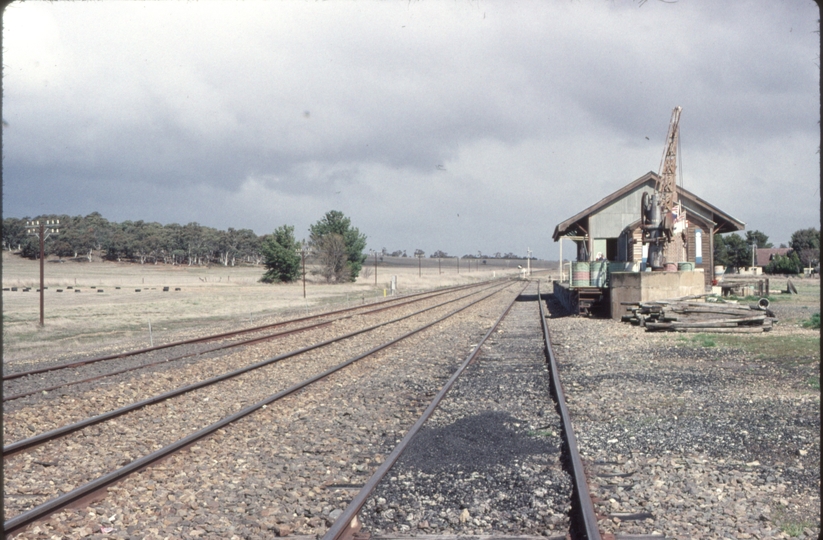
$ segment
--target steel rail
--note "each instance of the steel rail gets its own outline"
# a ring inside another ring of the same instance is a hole
[[[200,430],[132,462],[127,465],[89,482],[69,492],[43,503],[4,522],[3,531],[6,536],[18,531],[25,527],[98,492],[122,480],[131,474],[149,466],[192,444],[218,430],[258,410],[346,367],[438,324],[508,288],[511,283],[499,289],[420,327],[382,344],[323,372],[268,397]],[[472,358],[478,351],[482,341],[472,354]],[[490,329],[483,341],[492,333]]]
[[[71,368],[104,361],[118,359],[168,348],[223,339],[246,333],[255,332],[304,321],[365,308],[361,305],[287,320],[261,326],[215,334],[208,336],[188,339],[114,354],[63,363],[10,374],[3,373],[2,381],[11,380],[31,375]],[[381,301],[381,304],[403,300],[423,295],[429,294],[433,297],[466,288],[479,286],[489,282],[480,282],[451,288],[447,290],[433,294],[429,291],[409,295],[399,298]]]
[[[301,354],[404,320],[477,294],[474,292],[416,312],[332,338],[261,361],[211,378],[177,388],[125,406],[118,409],[113,410],[24,439],[9,444],[3,447],[2,452],[4,459],[14,454],[46,443],[85,428],[192,391],[223,381],[286,359]],[[495,294],[510,285],[505,286],[490,294]]]
[[[237,342],[232,342],[177,356],[109,372],[92,377],[71,381],[64,382],[60,384],[33,390],[8,396],[3,395],[2,402],[10,401],[33,395],[83,383],[96,381],[108,377],[155,366],[191,357],[236,347],[252,345],[256,343],[290,335],[297,333],[327,326],[340,319],[335,319],[330,321],[323,321],[294,329],[287,330],[268,335]]]
[[[523,292],[528,287],[528,283],[512,301],[493,325],[478,343],[474,349],[447,381],[420,417],[408,431],[386,459],[366,483],[328,530],[321,540],[340,540],[353,523],[357,515],[373,491],[395,463],[417,433],[433,413],[449,390],[467,367],[479,354],[481,348],[497,327]]]
[[[152,367],[182,359],[240,346],[249,345],[305,331],[330,325],[334,322],[350,318],[352,314],[341,317],[271,334],[241,341],[236,341],[177,356],[126,368],[83,379],[75,380],[7,396],[3,396],[3,402],[19,399],[43,392],[48,392],[81,383],[90,382],[144,368]],[[392,306],[383,306],[360,313],[360,315],[369,315],[426,300],[463,289],[469,287],[465,285],[457,288],[451,288],[447,291],[434,294],[425,298],[419,298],[415,300],[408,300]],[[309,318],[319,318],[324,315],[315,315]]]
[[[268,340],[286,336],[296,333],[326,326],[338,321],[353,317],[351,314],[341,317],[297,328],[246,340],[219,345],[199,351],[189,353],[182,355],[106,373],[87,378],[62,383],[8,396],[3,396],[2,401],[5,402],[82,383],[91,382],[107,377],[121,374],[166,363],[230,348],[249,345]],[[468,286],[461,286],[423,298],[419,298],[390,306],[383,306],[363,312],[359,315],[368,315],[412,304],[424,300],[430,299],[466,288]],[[310,318],[319,318],[324,315],[317,315]],[[258,328],[247,332],[258,331]],[[259,327],[260,330],[267,327]]]
[[[597,525],[597,518],[586,480],[585,471],[579,452],[573,426],[566,402],[557,364],[554,356],[539,284],[538,281],[538,300],[548,367],[551,378],[551,387],[561,418],[564,437],[568,447],[572,471],[574,489],[572,506],[577,508],[582,523],[575,523],[572,515],[572,529],[580,530],[586,540],[601,540],[601,535]]]

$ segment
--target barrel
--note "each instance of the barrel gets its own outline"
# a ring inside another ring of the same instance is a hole
[[[605,285],[607,268],[607,261],[594,261],[590,263],[590,285],[594,287],[602,287]]]
[[[590,268],[588,262],[572,262],[572,286],[577,287],[586,287],[590,285]]]
[[[664,271],[669,272],[673,272],[678,270],[678,265],[675,263],[668,263],[668,262],[664,264]]]
[[[694,269],[694,263],[690,262],[679,262],[678,265],[678,271],[693,271]]]

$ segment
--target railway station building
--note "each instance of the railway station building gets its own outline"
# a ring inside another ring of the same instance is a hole
[[[658,176],[655,172],[649,172],[560,223],[554,229],[553,240],[560,243],[560,259],[571,259],[581,262],[608,261],[610,269],[618,268],[627,272],[645,272],[648,245],[642,244],[641,217],[641,200],[644,193],[653,194]],[[667,251],[667,260],[692,264],[685,267],[702,274],[704,290],[709,290],[715,277],[713,256],[714,248],[713,241],[714,235],[744,230],[745,223],[736,219],[700,197],[678,186],[677,193],[679,215],[684,217],[682,233],[675,236]],[[572,266],[561,266],[564,277],[571,277]]]

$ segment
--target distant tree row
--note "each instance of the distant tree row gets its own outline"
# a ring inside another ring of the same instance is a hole
[[[5,218],[2,223],[2,248],[30,259],[39,259],[39,238],[27,232],[27,221],[60,220],[59,232],[49,236],[44,246],[46,255],[82,261],[101,260],[150,264],[195,265],[199,266],[215,264],[230,266],[240,264],[265,265],[266,271],[261,280],[268,283],[296,281],[301,275],[301,250],[312,264],[313,271],[321,275],[329,282],[355,281],[367,256],[363,254],[367,239],[340,211],[331,211],[309,228],[309,242],[296,240],[293,226],[283,225],[270,234],[259,236],[249,229],[229,229],[224,231],[194,223],[185,225],[138,221],[112,222],[95,212],[85,216],[43,215],[32,218]]]
[[[503,254],[501,252],[497,252],[490,256],[478,252],[478,254],[467,254],[462,256],[462,258],[469,259],[523,259],[526,258],[510,252]],[[403,257],[408,257],[405,250],[398,250],[390,252],[384,247],[381,252],[382,256]],[[436,250],[428,256],[431,258],[457,258],[457,255],[450,255],[444,251],[440,250]],[[425,257],[425,252],[420,249],[415,249],[413,256],[416,257]]]
[[[134,221],[115,222],[109,221],[96,211],[86,216],[43,215],[32,218],[4,218],[2,226],[2,246],[4,250],[19,252],[21,256],[32,259],[39,258],[39,241],[36,235],[27,234],[26,223],[31,220],[56,219],[60,221],[60,233],[50,236],[44,247],[46,255],[77,260],[91,261],[95,258],[111,261],[189,265],[204,265],[219,264],[225,266],[233,266],[239,263],[252,264],[262,264],[262,238],[249,229],[238,229],[219,230],[193,222],[185,225],[175,223],[164,225],[156,222]]]
[[[820,263],[820,232],[813,228],[797,230],[792,234],[789,246],[781,245],[780,248],[791,248],[787,255],[776,255],[769,264],[764,267],[764,272],[772,274],[796,274],[802,272],[804,268],[813,267]],[[733,233],[724,236],[714,235],[714,258],[715,264],[734,267],[748,267],[753,265],[753,248],[772,248],[773,244],[768,241],[768,236],[758,230],[746,232],[745,238]]]

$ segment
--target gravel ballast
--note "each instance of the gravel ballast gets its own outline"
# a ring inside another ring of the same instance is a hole
[[[364,526],[372,535],[413,534],[487,535],[566,535],[572,483],[561,462],[561,427],[550,394],[535,287],[534,283],[514,306],[493,335],[482,348],[482,353],[464,372],[361,511]]]
[[[520,287],[511,288],[413,338],[353,365],[218,432],[158,465],[132,476],[110,490],[107,498],[81,510],[60,513],[20,534],[18,538],[82,538],[94,533],[97,538],[173,538],[195,536],[210,538],[269,538],[274,535],[321,534],[354,492],[405,433],[446,378],[488,328]],[[168,412],[193,418],[198,404]],[[219,398],[227,403],[244,395],[238,391],[222,396],[209,396],[209,402]],[[16,488],[15,499],[5,501],[18,503],[27,490],[23,486]],[[19,462],[32,469],[47,467],[27,459]],[[135,448],[141,455],[157,443],[141,443],[150,448]],[[385,341],[389,336],[369,337],[369,341]],[[168,437],[159,429],[154,438]],[[441,315],[458,307],[452,303]],[[172,414],[166,414],[163,422],[170,423]],[[269,384],[279,384],[274,376]],[[62,484],[51,488],[60,491]]]
[[[616,534],[657,534],[679,539],[818,537],[820,529],[820,392],[812,383],[819,373],[819,358],[768,358],[738,349],[703,345],[692,335],[651,333],[619,321],[567,317],[558,304],[550,302],[549,330],[592,493],[596,499],[601,531]],[[777,328],[774,333],[800,331]]]
[[[551,314],[547,323],[602,532],[617,535],[647,535],[677,539],[814,538],[820,534],[820,417],[819,358],[769,357],[731,347],[706,346],[695,336],[651,333],[618,321],[570,317],[546,294]],[[110,488],[105,499],[59,513],[16,536],[20,538],[246,539],[322,535],[397,443],[516,293],[514,287],[474,309],[344,370],[308,390],[298,392]],[[361,512],[364,528],[375,537],[459,535],[487,535],[563,537],[568,531],[571,482],[563,466],[561,431],[550,393],[533,285],[466,371]],[[143,454],[173,435],[175,418],[200,421],[200,409],[218,417],[251,398],[248,387],[269,393],[297,374],[282,366],[216,394],[204,393],[167,406],[152,441],[140,440],[138,427],[152,421],[149,416],[136,417],[133,426],[121,421],[111,429],[89,430],[60,449],[8,462],[48,477],[76,447],[91,448],[83,459],[103,470],[126,453]],[[78,396],[60,393],[54,402],[73,403],[78,413],[174,386],[201,367],[209,373],[244,360],[232,353],[161,370],[162,376],[139,375]],[[64,478],[30,488],[16,481],[6,468],[6,507],[20,509],[77,485]],[[25,399],[12,411],[15,422],[6,432],[22,436],[55,422],[55,418],[36,418],[36,399]],[[254,361],[318,336],[307,332],[268,344],[253,352]],[[316,355],[312,368],[324,367],[367,346],[353,343],[332,354]],[[375,340],[384,341],[407,327],[401,323]],[[816,333],[797,328],[794,332],[807,337]],[[772,334],[788,331],[778,325]]]

